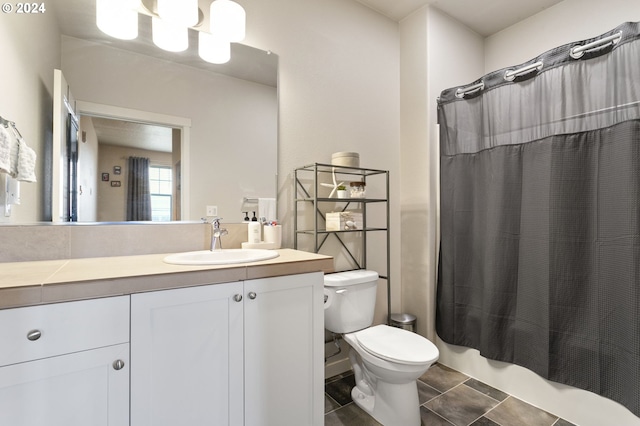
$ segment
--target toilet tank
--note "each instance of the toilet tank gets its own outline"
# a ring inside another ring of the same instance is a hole
[[[349,333],[372,326],[376,299],[378,276],[378,272],[367,270],[356,270],[325,275],[324,282],[325,304],[324,303],[325,325],[326,329],[335,333]]]

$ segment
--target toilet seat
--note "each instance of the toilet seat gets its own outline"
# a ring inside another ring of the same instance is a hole
[[[437,347],[427,339],[419,335],[409,331],[385,325],[378,325],[357,332],[353,334],[360,346],[366,351],[372,355],[388,361],[403,364],[414,365],[431,363],[438,358],[439,353]]]

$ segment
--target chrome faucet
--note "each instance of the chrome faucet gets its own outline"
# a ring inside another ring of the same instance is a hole
[[[211,223],[212,225],[211,244],[210,251],[214,251],[216,248],[217,245],[221,251],[222,249],[221,237],[228,234],[228,230],[224,228],[220,228],[220,222],[221,218],[214,218]]]

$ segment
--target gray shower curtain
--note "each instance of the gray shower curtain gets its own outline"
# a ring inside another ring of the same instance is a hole
[[[135,157],[129,157],[128,164],[127,204],[126,221],[151,221],[152,217],[149,172],[149,168],[150,162],[149,158]]]
[[[524,366],[545,378],[589,390],[620,402],[640,417],[640,23],[626,23],[602,36],[558,47],[522,65],[493,72],[467,86],[444,90],[438,101],[441,160],[441,244],[438,277],[436,332],[446,342],[478,349],[483,356]]]

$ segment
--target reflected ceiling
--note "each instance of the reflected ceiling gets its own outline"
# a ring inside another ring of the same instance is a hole
[[[172,128],[166,127],[100,117],[92,117],[92,121],[99,144],[103,144],[155,151],[166,152],[172,152]]]

